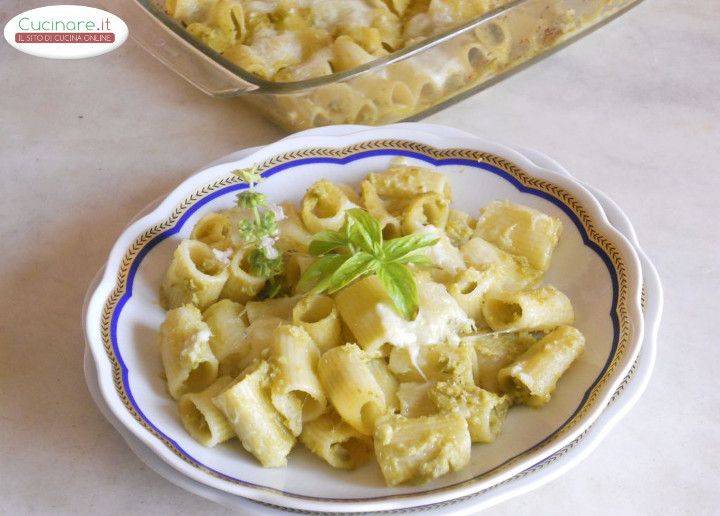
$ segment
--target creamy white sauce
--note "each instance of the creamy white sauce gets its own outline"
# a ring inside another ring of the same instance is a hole
[[[405,320],[392,306],[383,303],[376,306],[376,311],[382,320],[387,332],[387,341],[396,346],[407,348],[412,356],[416,356],[420,346],[442,343],[459,344],[460,338],[459,334],[473,325],[471,320],[447,291],[443,285],[428,280],[418,281],[419,309],[416,318],[412,321]]]
[[[355,26],[362,27],[371,25],[374,17],[374,9],[369,3],[364,0],[311,0],[311,7],[313,15],[313,25],[319,28],[325,29],[331,32],[340,27],[351,27]]]
[[[481,265],[501,262],[499,250],[493,245],[479,237],[474,237],[462,246],[462,254],[469,265],[477,267]]]
[[[422,232],[436,235],[440,240],[433,246],[428,248],[427,254],[431,261],[437,266],[450,271],[455,272],[466,268],[462,253],[452,244],[447,236],[432,225],[428,225],[423,228]]]
[[[181,358],[191,364],[196,364],[201,362],[205,358],[203,344],[208,343],[212,335],[211,331],[207,328],[202,328],[190,336],[188,336],[187,343],[180,354]]]
[[[274,68],[276,63],[289,64],[299,63],[302,59],[302,45],[296,33],[290,32],[285,32],[279,33],[271,27],[263,27],[256,32],[253,36],[250,48],[254,51],[267,63]]]
[[[213,254],[218,261],[225,265],[227,265],[230,263],[233,252],[233,248],[229,248],[224,251],[217,249],[212,249]]]
[[[271,13],[277,10],[281,3],[284,3],[280,0],[250,0],[244,2],[244,10],[247,12]],[[306,8],[309,4],[309,0],[294,0],[293,6],[299,8]]]

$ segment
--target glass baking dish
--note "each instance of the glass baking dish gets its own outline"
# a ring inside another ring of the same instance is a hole
[[[331,124],[361,124],[376,125],[420,118],[460,100],[494,83],[513,72],[588,33],[638,4],[642,0],[515,0],[496,10],[453,29],[350,70],[298,82],[271,82],[243,70],[192,37],[180,24],[165,13],[162,0],[105,0],[106,8],[120,15],[129,24],[132,37],[147,51],[205,93],[219,97],[245,96],[273,120],[291,132]]]

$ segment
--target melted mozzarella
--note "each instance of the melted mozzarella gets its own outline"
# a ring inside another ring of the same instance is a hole
[[[187,338],[185,346],[180,353],[181,360],[193,365],[201,362],[206,359],[205,349],[203,345],[208,343],[212,335],[211,331],[206,327],[198,330]]]
[[[420,346],[447,342],[456,346],[460,340],[460,333],[467,331],[472,327],[473,322],[460,307],[456,301],[447,291],[443,285],[424,279],[417,279],[419,299],[419,309],[416,318],[411,321],[404,319],[392,306],[383,303],[376,306],[376,310],[384,325],[387,341],[396,346],[408,348],[412,358],[416,357]]]
[[[292,32],[286,32],[280,33],[269,27],[257,31],[254,35],[250,46],[271,68],[275,68],[279,62],[283,65],[298,63],[302,60],[302,54],[303,48],[301,42],[296,34]]]
[[[453,273],[466,268],[462,254],[459,249],[452,245],[448,237],[434,226],[430,225],[423,228],[423,232],[434,234],[440,239],[436,244],[428,249],[427,254],[431,261],[437,266]]]
[[[314,26],[331,31],[331,32],[338,28],[356,26],[371,26],[374,16],[374,8],[368,4],[365,0],[312,0],[311,4]]]
[[[211,249],[216,259],[224,265],[228,265],[230,263],[232,255],[234,251],[232,248],[229,248],[224,251],[217,249]]]

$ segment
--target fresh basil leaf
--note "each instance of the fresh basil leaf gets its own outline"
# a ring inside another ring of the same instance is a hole
[[[324,278],[328,278],[346,261],[350,258],[350,255],[329,254],[321,257],[314,261],[306,270],[302,275],[296,287],[298,291],[302,292],[306,291]]]
[[[354,208],[347,211],[347,231],[350,241],[357,247],[371,254],[378,254],[382,248],[382,233],[380,225],[376,219],[371,216],[368,212],[359,208]]]
[[[340,232],[327,230],[329,231],[322,231],[314,235],[313,239],[310,244],[309,249],[310,254],[317,256],[323,255],[342,248],[347,247],[348,242],[346,236]]]
[[[418,295],[416,283],[412,275],[405,266],[397,263],[386,263],[377,269],[377,275],[394,304],[398,312],[406,319],[411,320],[415,318],[418,310]]]
[[[335,293],[360,277],[368,274],[374,272],[379,264],[375,257],[368,253],[362,252],[358,252],[343,263],[330,275],[321,280],[313,290],[316,293],[326,291],[330,294]]]
[[[383,251],[385,260],[389,262],[397,261],[404,256],[420,249],[434,245],[438,242],[439,238],[435,234],[429,233],[416,233],[389,240],[383,244]]]
[[[432,261],[429,256],[418,251],[414,251],[399,258],[389,263],[407,264],[411,264],[424,267],[429,267],[435,265]]]

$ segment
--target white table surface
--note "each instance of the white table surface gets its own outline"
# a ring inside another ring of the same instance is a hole
[[[0,514],[225,514],[229,511],[175,487],[144,466],[98,412],[87,392],[82,373],[83,336],[79,313],[84,291],[126,222],[147,204],[203,164],[239,148],[271,142],[284,134],[237,100],[213,100],[192,88],[129,41],[116,52],[80,61],[49,61],[21,54],[0,41],[0,190],[4,209],[0,225]],[[720,359],[717,307],[720,278],[720,169],[720,1],[647,0],[632,12],[558,54],[465,101],[431,117],[426,121],[452,125],[491,139],[542,150],[567,166],[575,175],[611,195],[633,220],[644,248],[655,262],[664,282],[666,300],[656,372],[643,399],[584,463],[550,485],[489,510],[486,514],[720,514],[720,397],[716,373]],[[5,0],[0,5],[1,24],[20,11],[53,2]]]

